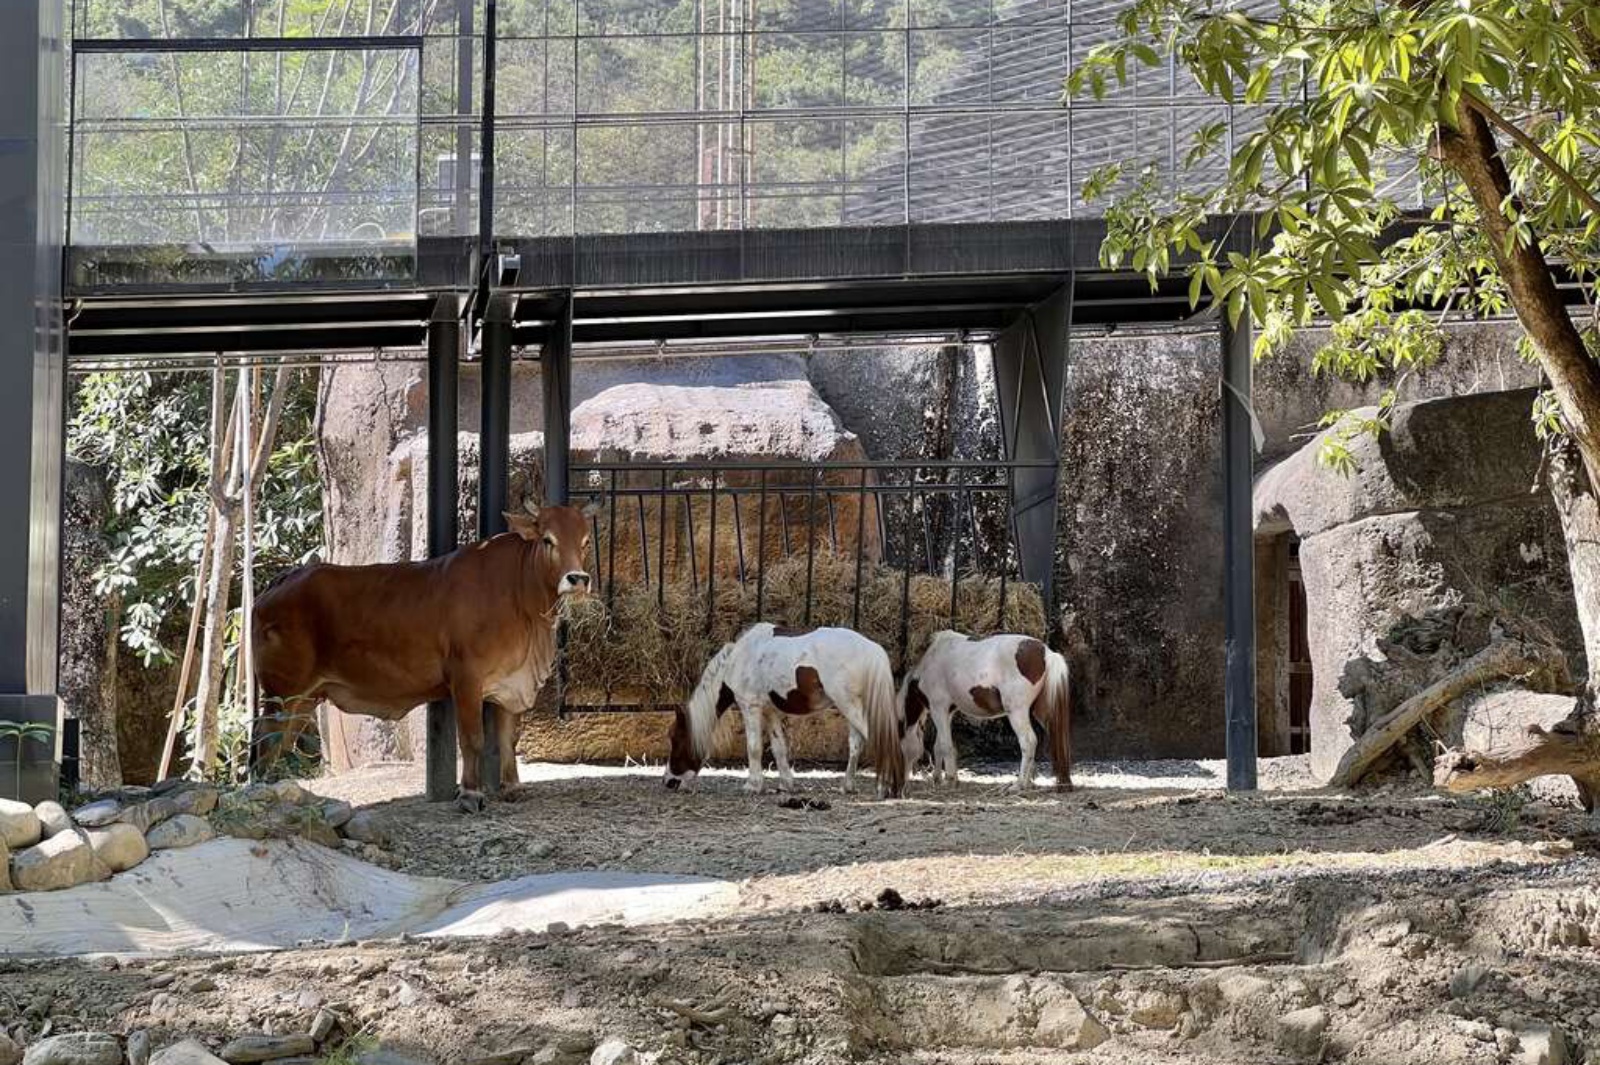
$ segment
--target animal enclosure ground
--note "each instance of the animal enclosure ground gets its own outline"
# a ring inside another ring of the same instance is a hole
[[[725,916],[636,929],[613,926],[482,939],[323,945],[270,954],[122,962],[0,962],[0,1004],[71,1027],[225,1037],[253,1030],[297,1031],[322,1004],[337,1006],[363,1034],[416,1061],[583,1061],[596,1038],[619,1037],[662,1062],[1038,1062],[1493,1062],[1580,1061],[1600,1040],[1600,893],[1587,820],[1577,809],[1451,800],[1420,791],[1354,796],[1306,791],[1303,759],[1265,763],[1266,792],[1246,799],[1221,794],[1215,762],[1082,767],[1077,793],[1006,794],[1003,774],[974,774],[953,789],[916,782],[905,801],[842,796],[836,774],[803,775],[797,796],[742,794],[742,773],[711,774],[696,794],[666,792],[657,771],[525,766],[523,794],[474,818],[419,800],[421,776],[410,767],[379,767],[311,785],[376,811],[393,836],[386,860],[409,872],[484,879],[584,868],[713,876],[738,882],[738,904]]]

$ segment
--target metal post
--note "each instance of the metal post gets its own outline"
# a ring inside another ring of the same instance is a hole
[[[49,732],[35,739],[0,740],[0,762],[20,758],[20,796],[10,796],[15,778],[9,766],[0,781],[0,795],[33,802],[57,798],[57,776],[62,750],[61,704],[56,694],[59,614],[60,512],[63,477],[64,339],[61,304],[66,115],[63,29],[66,4],[60,0],[0,5],[0,139],[5,145],[6,166],[0,170],[0,198],[9,208],[0,214],[0,262],[6,281],[0,292],[0,461],[0,642],[0,719],[46,727]]]
[[[1255,622],[1252,502],[1253,458],[1250,404],[1251,386],[1251,332],[1247,316],[1235,327],[1222,315],[1223,448],[1225,629],[1225,693],[1227,784],[1229,790],[1246,791],[1257,788],[1257,721],[1255,701]]]
[[[458,296],[442,294],[437,301],[428,331],[428,555],[435,558],[455,550],[458,544],[458,446],[457,427],[458,371],[463,335]],[[457,791],[457,744],[455,707],[450,700],[430,702],[427,711],[426,742],[426,792],[429,802],[452,801]]]
[[[478,529],[479,537],[484,540],[507,530],[504,513],[508,509],[512,323],[510,295],[496,292],[489,297],[481,334],[480,432],[479,437],[480,460]],[[498,791],[500,775],[497,731],[493,726],[495,715],[486,704],[483,709],[485,738],[480,762],[483,792],[487,795]]]
[[[563,505],[569,502],[569,442],[571,399],[571,371],[573,308],[572,294],[562,293],[551,322],[549,336],[542,353],[541,365],[544,423],[544,497],[547,505]]]

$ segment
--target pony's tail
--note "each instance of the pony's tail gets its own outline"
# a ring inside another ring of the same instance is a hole
[[[1070,774],[1071,764],[1070,730],[1071,720],[1069,671],[1065,658],[1056,651],[1047,649],[1044,681],[1031,707],[1032,715],[1046,728],[1051,749],[1051,757],[1058,791],[1070,791],[1073,787]]]
[[[901,744],[901,716],[887,654],[880,654],[870,673],[864,699],[871,743],[875,757],[875,767],[880,792],[887,797],[901,797],[906,781],[906,766]]]

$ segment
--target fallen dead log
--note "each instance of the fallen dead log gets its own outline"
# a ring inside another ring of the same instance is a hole
[[[1547,729],[1532,723],[1508,745],[1491,751],[1447,751],[1435,761],[1434,784],[1452,793],[1509,788],[1541,776],[1564,775],[1573,778],[1586,811],[1593,812],[1600,792],[1600,725],[1592,708],[1584,700],[1578,700],[1571,715]]]
[[[1334,787],[1348,787],[1365,775],[1377,761],[1422,721],[1461,697],[1485,685],[1510,678],[1540,674],[1549,677],[1563,677],[1567,674],[1565,661],[1559,650],[1540,642],[1501,637],[1496,639],[1477,653],[1373,723],[1343,757],[1329,782]]]

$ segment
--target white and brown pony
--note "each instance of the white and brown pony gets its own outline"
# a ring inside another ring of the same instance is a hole
[[[1017,788],[1032,787],[1036,740],[1030,717],[1038,720],[1049,736],[1057,790],[1071,790],[1069,671],[1065,659],[1033,637],[1003,634],[980,639],[947,630],[935,634],[922,658],[903,680],[898,694],[906,727],[902,747],[906,767],[912,768],[924,757],[923,726],[931,716],[936,732],[932,774],[933,782],[956,781],[957,767],[951,732],[951,714],[957,711],[975,722],[1007,717],[1022,749]]]
[[[898,797],[903,791],[906,770],[901,759],[901,729],[889,657],[879,645],[853,631],[840,628],[822,628],[789,634],[767,622],[754,625],[712,656],[686,706],[678,709],[670,733],[670,755],[664,783],[671,789],[693,781],[709,755],[713,733],[723,713],[732,708],[740,709],[745,727],[749,776],[744,790],[760,794],[766,787],[762,766],[764,732],[768,731],[780,778],[779,790],[789,790],[793,783],[783,725],[784,716],[800,716],[836,708],[849,723],[849,758],[843,788],[851,792],[862,749],[866,747],[874,758],[879,797]]]

